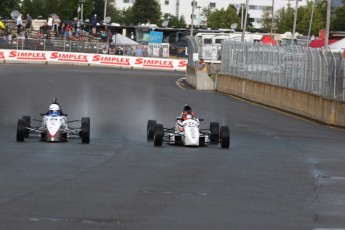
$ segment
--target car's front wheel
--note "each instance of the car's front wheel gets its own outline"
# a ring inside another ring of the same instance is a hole
[[[17,125],[17,131],[16,140],[20,142],[23,142],[25,137],[25,129],[26,121],[23,119],[19,119]]]
[[[221,148],[229,148],[230,144],[230,130],[228,126],[222,126],[220,129],[220,136]]]
[[[154,137],[155,128],[157,123],[155,120],[149,120],[147,126],[147,141],[153,141]]]
[[[161,124],[157,124],[155,128],[154,137],[154,146],[161,146],[163,141],[164,132],[163,129],[163,125]]]
[[[90,141],[90,118],[88,117],[84,117],[82,118],[81,127],[81,133],[82,143],[89,143]]]

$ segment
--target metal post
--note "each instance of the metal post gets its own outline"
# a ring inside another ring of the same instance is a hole
[[[241,40],[243,43],[245,39],[245,35],[247,22],[248,8],[249,0],[246,0],[246,8],[244,22],[242,33],[242,37]]]
[[[193,0],[192,9],[191,24],[191,30],[190,37],[193,37],[193,30],[194,24],[193,26],[194,22],[194,14],[195,4],[195,0]]]
[[[243,24],[244,14],[243,16],[244,12],[244,5],[245,4],[241,3],[241,30],[243,30]]]
[[[107,0],[105,0],[104,11],[104,15],[103,24],[106,20],[106,16],[107,6]]]
[[[300,0],[296,0],[295,14],[294,17],[293,31],[292,36],[291,46],[295,45],[294,44],[294,42],[296,27],[297,20],[298,6],[298,1]]]
[[[274,0],[272,0],[272,14],[271,29],[271,40],[273,40],[273,35],[274,21]]]
[[[330,23],[330,18],[331,4],[331,0],[327,0],[327,9],[326,26],[326,30],[325,41],[324,46],[325,50],[329,50],[329,46],[328,45],[329,41],[329,37]]]
[[[315,4],[315,0],[313,0],[312,9],[310,22],[309,27],[308,34],[308,38],[307,47],[309,44],[310,36],[312,24],[314,12]]]
[[[81,22],[83,22],[83,3],[81,3]]]

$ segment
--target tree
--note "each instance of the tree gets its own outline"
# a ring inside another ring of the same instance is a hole
[[[231,5],[229,5],[226,11],[224,8],[223,8],[219,10],[217,9],[209,14],[208,20],[207,22],[207,26],[213,28],[230,28],[232,23],[240,23],[240,20],[238,16],[237,17],[237,13]]]
[[[272,8],[270,7],[266,7],[263,11],[263,12],[262,29],[266,31],[271,31],[272,23]]]
[[[158,1],[156,0],[136,0],[132,7],[133,15],[133,22],[136,24],[143,23],[147,23],[147,22],[155,24],[159,24],[162,15],[160,5]]]
[[[19,10],[20,12],[20,0],[1,0],[0,3],[0,15],[3,17],[10,17],[11,12],[15,10]]]
[[[296,26],[296,31],[297,31],[302,34],[308,34],[310,23],[313,4],[313,3],[308,1],[307,6],[303,6],[299,7],[298,12],[298,22]],[[314,13],[312,21],[311,34],[317,35],[318,34],[320,29],[324,28],[325,24],[325,20],[321,13],[317,7],[314,8]]]
[[[250,30],[251,29],[255,26],[253,26],[254,18],[251,18],[249,13],[247,16],[247,22],[246,29]],[[241,21],[242,18],[242,10],[240,10],[237,16],[238,16]],[[246,10],[244,7],[243,12],[243,24],[244,22],[244,18],[246,14]],[[235,10],[236,12],[236,7]],[[241,23],[240,24],[241,26]]]
[[[275,20],[276,24],[276,28],[277,28],[276,32],[279,33],[284,33],[288,31],[292,31],[293,27],[294,17],[294,10],[289,3],[286,9],[285,7],[282,8],[277,11]]]
[[[175,16],[170,14],[166,14],[165,16],[164,14],[164,21],[168,21],[169,22],[168,26],[174,28],[186,28],[186,23],[184,17],[185,16],[182,16],[179,18]]]
[[[332,21],[331,26],[331,30],[338,31],[344,31],[345,29],[345,19],[344,21],[345,15],[345,6],[340,6],[342,7],[338,7],[335,12],[335,17]]]

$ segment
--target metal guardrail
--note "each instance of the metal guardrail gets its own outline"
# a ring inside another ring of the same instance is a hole
[[[69,52],[93,53],[110,54],[123,55],[130,56],[153,57],[161,57],[165,58],[169,57],[169,51],[163,49],[164,47],[157,49],[152,45],[145,45],[141,44],[137,45],[111,44],[105,42],[97,41],[81,41],[77,40],[57,39],[35,39],[22,37],[18,37],[10,40],[0,38],[0,49],[28,50],[52,51]]]
[[[294,89],[315,94],[332,99],[345,101],[345,62],[341,53],[326,52],[321,49],[315,49],[298,46],[274,46],[257,43],[256,44],[231,41],[223,41],[222,47],[221,73],[227,74],[252,80]]]
[[[279,45],[275,46],[258,43],[251,43],[228,40],[223,40],[220,51],[221,53],[221,68],[220,73],[235,76],[265,83],[307,92],[340,101],[345,101],[345,60],[342,53],[326,51],[322,49],[316,49],[303,46]],[[190,65],[196,67],[197,63],[193,61],[193,53],[199,53],[200,58],[203,51],[203,47],[199,47],[194,38],[190,38],[188,42],[188,53]],[[214,60],[213,57],[204,61]]]

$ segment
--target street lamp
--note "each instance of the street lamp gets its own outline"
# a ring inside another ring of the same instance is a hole
[[[104,11],[104,18],[103,22],[107,21],[106,20],[106,17],[107,5],[108,0],[105,0]]]
[[[79,0],[79,2],[81,5],[81,22],[83,22],[83,4],[87,1],[85,0]]]

